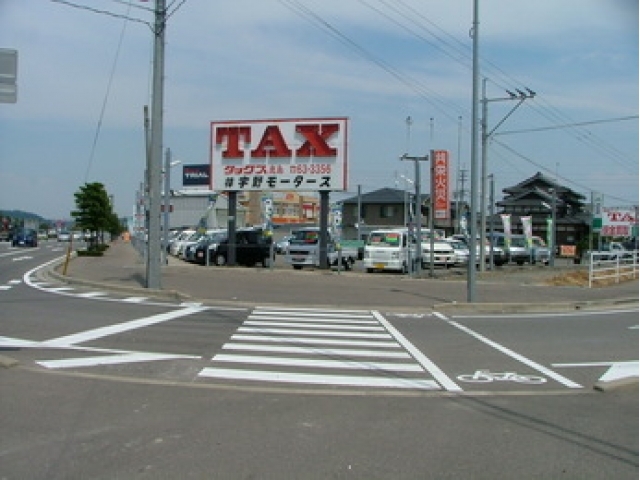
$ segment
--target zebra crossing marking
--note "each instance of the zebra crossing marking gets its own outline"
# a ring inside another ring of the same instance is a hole
[[[224,345],[221,352],[211,359],[213,366],[203,368],[197,376],[222,380],[353,387],[431,390],[439,390],[443,388],[434,380],[427,377],[428,372],[389,331],[372,311],[302,308],[257,307]]]

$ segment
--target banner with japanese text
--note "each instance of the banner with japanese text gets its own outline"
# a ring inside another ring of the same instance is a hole
[[[450,199],[449,176],[449,152],[445,150],[431,150],[432,172],[432,178],[431,193],[434,197],[434,220],[446,220],[450,218]]]

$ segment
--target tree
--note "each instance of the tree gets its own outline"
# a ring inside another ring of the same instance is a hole
[[[113,228],[113,219],[114,215],[109,197],[103,184],[98,182],[88,183],[81,187],[79,191],[74,194],[77,210],[71,212],[72,217],[74,217],[78,227],[84,230],[88,230],[93,233],[97,234],[101,237],[104,231],[111,231]],[[97,243],[97,239],[92,234],[91,239],[91,244]]]

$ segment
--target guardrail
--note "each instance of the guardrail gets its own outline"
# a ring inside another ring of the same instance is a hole
[[[622,253],[618,252],[614,253],[610,252],[591,252],[589,266],[589,288],[591,288],[594,281],[601,280],[608,280],[613,279],[615,283],[619,283],[621,279],[638,278],[639,274],[639,267],[638,263],[639,259],[638,250]]]

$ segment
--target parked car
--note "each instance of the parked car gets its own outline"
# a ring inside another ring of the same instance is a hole
[[[272,237],[265,235],[263,230],[259,228],[247,228],[236,230],[235,249],[236,263],[240,265],[251,266],[255,266],[258,262],[265,268],[274,260],[271,256],[271,249]],[[217,243],[211,243],[207,249],[209,257],[210,263],[219,266],[223,266],[228,263],[229,253],[228,233]]]
[[[551,253],[549,249],[541,238],[537,236],[532,236],[532,245],[530,254],[531,258],[531,263],[534,264],[539,263],[548,264],[550,260]]]
[[[454,263],[457,265],[466,265],[469,260],[469,250],[467,244],[459,240],[453,239],[446,239],[445,241],[451,245],[454,251]]]
[[[200,242],[190,247],[191,252],[189,255],[193,255],[193,262],[202,265],[207,264],[207,258],[210,249],[215,249],[221,243],[227,240],[227,230],[221,230],[204,237]],[[209,258],[209,263],[211,263],[211,258]]]
[[[289,242],[291,238],[291,235],[286,235],[288,236],[285,236],[279,241],[275,243],[275,252],[278,254],[285,254],[286,252],[287,247],[289,246]]]
[[[512,262],[521,265],[531,261],[529,249],[528,249],[525,236],[516,234],[510,236],[509,244],[507,249],[507,236],[501,232],[493,232],[493,236],[488,235],[487,238],[490,242],[490,244],[503,250],[506,256],[505,263]]]
[[[186,242],[182,256],[183,260],[194,263],[204,263],[204,260],[199,262],[198,252],[201,252],[200,257],[202,259],[206,258],[203,252],[205,252],[210,244],[214,242],[221,235],[226,238],[226,230],[218,229],[207,230],[204,235],[200,236],[196,242]]]
[[[197,235],[195,230],[185,230],[177,236],[170,244],[169,249],[169,253],[174,256],[179,256],[183,247],[183,244],[188,241],[193,237]]]
[[[67,231],[60,231],[57,236],[57,241],[60,242],[66,242],[71,241],[71,234]]]
[[[12,240],[12,246],[16,247],[21,246],[28,247],[37,247],[38,243],[38,238],[36,230],[30,229],[20,229],[13,235]]]

